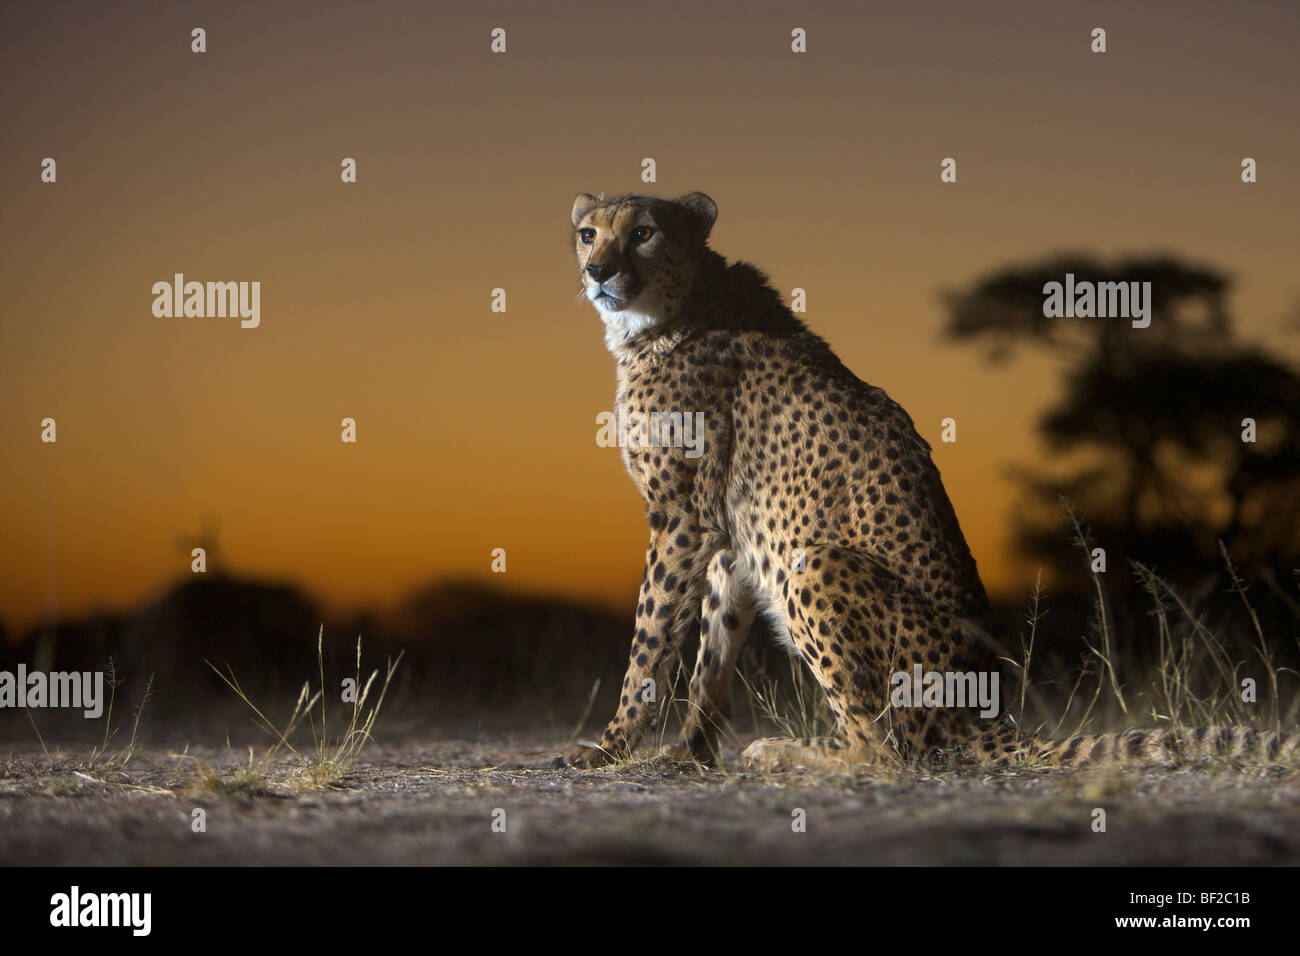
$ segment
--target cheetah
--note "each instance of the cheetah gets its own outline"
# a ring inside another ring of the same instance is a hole
[[[925,672],[990,674],[995,671],[999,632],[983,585],[928,446],[905,411],[882,390],[859,379],[789,310],[758,268],[743,262],[728,262],[707,244],[718,210],[712,198],[696,191],[672,200],[640,195],[576,196],[571,216],[582,294],[597,310],[616,366],[616,408],[622,420],[670,427],[633,429],[622,443],[622,459],[644,502],[650,530],[629,662],[616,711],[596,746],[578,744],[556,757],[558,764],[592,768],[632,753],[658,716],[642,689],[661,685],[690,633],[700,636],[680,738],[666,750],[672,758],[712,762],[720,728],[731,716],[731,684],[739,649],[757,615],[765,616],[778,640],[801,659],[827,697],[836,732],[828,738],[758,739],[741,754],[745,766],[761,771],[841,768],[860,763],[911,760],[948,748],[992,764],[1030,755],[1050,764],[1175,763],[1194,754],[1273,758],[1295,751],[1300,738],[1224,727],[1193,732],[1138,731],[1050,741],[1021,734],[1004,711],[991,718],[974,705],[925,708],[891,706],[891,674]],[[697,448],[689,449],[671,425],[698,422]]]

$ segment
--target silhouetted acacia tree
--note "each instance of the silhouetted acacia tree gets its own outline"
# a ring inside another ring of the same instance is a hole
[[[986,343],[993,361],[1006,361],[1017,345],[1036,345],[1065,359],[1065,394],[1039,418],[1040,433],[1061,464],[1045,471],[1017,471],[1028,492],[1017,529],[1018,546],[1027,555],[1050,560],[1068,579],[1086,569],[1058,500],[1062,494],[1070,498],[1110,557],[1110,570],[1124,571],[1128,559],[1138,559],[1173,580],[1194,580],[1219,567],[1218,543],[1221,539],[1242,571],[1286,583],[1300,564],[1300,377],[1284,363],[1237,339],[1225,303],[1231,282],[1219,272],[1161,256],[1135,256],[1108,263],[1083,255],[1062,255],[1036,263],[1002,269],[947,298],[949,316],[945,332],[953,341]],[[1136,328],[1125,318],[1052,318],[1044,315],[1045,283],[1062,282],[1068,272],[1079,282],[1151,282],[1150,327]],[[1255,442],[1243,442],[1244,418],[1255,421]]]

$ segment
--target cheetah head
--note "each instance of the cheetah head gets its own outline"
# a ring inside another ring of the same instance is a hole
[[[576,196],[572,210],[575,249],[583,292],[606,324],[606,338],[611,348],[649,328],[674,319],[691,290],[709,233],[717,216],[717,206],[705,193],[693,192],[674,200],[628,195],[606,199],[583,193]]]

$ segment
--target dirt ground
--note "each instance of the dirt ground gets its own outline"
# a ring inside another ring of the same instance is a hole
[[[310,787],[294,760],[278,760],[251,779],[238,774],[248,757],[223,747],[148,748],[121,770],[74,752],[0,746],[0,864],[143,865],[563,864],[1132,865],[1292,865],[1300,863],[1300,775],[1214,768],[1161,773],[1014,772],[892,772],[864,769],[837,778],[800,772],[762,777],[738,772],[735,751],[725,754],[730,769],[699,771],[645,761],[593,771],[554,768],[550,760],[559,742],[539,736],[372,745],[355,766],[325,788]],[[215,773],[221,795],[201,780],[200,765]],[[1093,832],[1097,809],[1105,810],[1105,832]],[[204,811],[206,831],[194,832],[195,809]]]

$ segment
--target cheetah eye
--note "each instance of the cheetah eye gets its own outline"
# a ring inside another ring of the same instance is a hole
[[[582,243],[589,245],[593,243],[596,234],[596,230],[592,228],[585,228],[578,231]]]
[[[637,228],[633,231],[632,238],[638,242],[644,242],[650,239],[654,234],[654,229],[648,226],[642,226]]]

